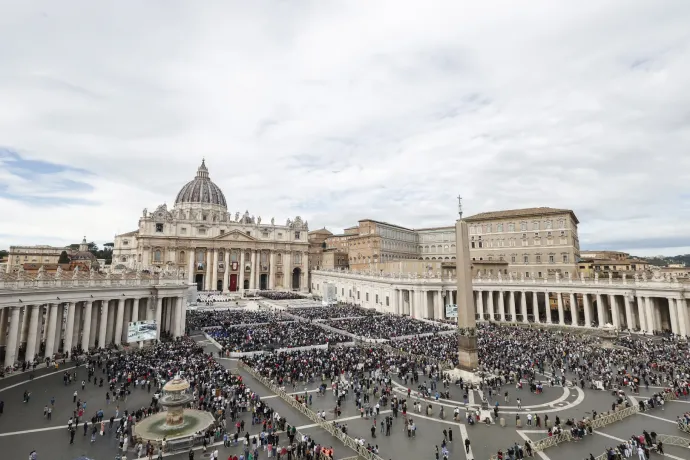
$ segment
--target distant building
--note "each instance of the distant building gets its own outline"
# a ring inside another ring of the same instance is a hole
[[[62,252],[66,252],[70,260],[70,264],[62,264],[63,269],[73,269],[78,266],[82,270],[88,270],[92,267],[97,270],[100,266],[96,258],[89,250],[89,246],[85,237],[77,249],[73,249],[69,247],[55,247],[47,245],[23,246],[10,246],[8,261],[5,267],[5,271],[9,273],[18,271],[21,266],[26,271],[38,270],[42,264],[46,271],[56,270]]]

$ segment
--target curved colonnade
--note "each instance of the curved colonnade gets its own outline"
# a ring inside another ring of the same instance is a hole
[[[163,331],[175,337],[183,335],[186,312],[187,282],[177,276],[151,275],[139,273],[111,277],[93,273],[66,279],[59,274],[31,279],[20,274],[13,276],[0,274],[0,348],[4,349],[4,367],[12,366],[18,361],[49,357],[68,351],[123,344],[127,342],[128,323],[145,320],[157,320],[157,339]]]

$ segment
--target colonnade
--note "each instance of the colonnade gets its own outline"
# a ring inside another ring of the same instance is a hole
[[[161,331],[176,337],[183,335],[186,316],[186,298],[179,296],[167,296],[129,297],[122,293],[122,297],[101,299],[91,297],[87,300],[65,301],[38,303],[32,304],[22,301],[0,308],[0,346],[5,348],[4,367],[11,366],[20,359],[30,361],[42,357],[52,357],[56,354],[90,349],[95,347],[102,348],[113,345],[117,346],[128,343],[128,323],[146,320],[157,320],[156,340],[160,338]]]

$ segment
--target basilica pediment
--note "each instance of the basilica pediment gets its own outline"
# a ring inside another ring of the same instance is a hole
[[[248,242],[259,242],[259,240],[247,234],[237,230],[233,230],[228,233],[218,236],[213,239],[218,240],[225,241]]]

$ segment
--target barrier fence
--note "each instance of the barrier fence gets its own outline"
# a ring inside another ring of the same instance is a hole
[[[355,439],[344,433],[331,422],[330,423],[323,420],[304,404],[297,401],[295,397],[288,394],[268,379],[262,376],[252,368],[241,361],[238,361],[238,367],[244,370],[290,405],[330,434],[342,442],[346,446],[357,452],[358,456],[366,460],[383,460],[380,456],[367,450],[364,446],[360,446]]]

